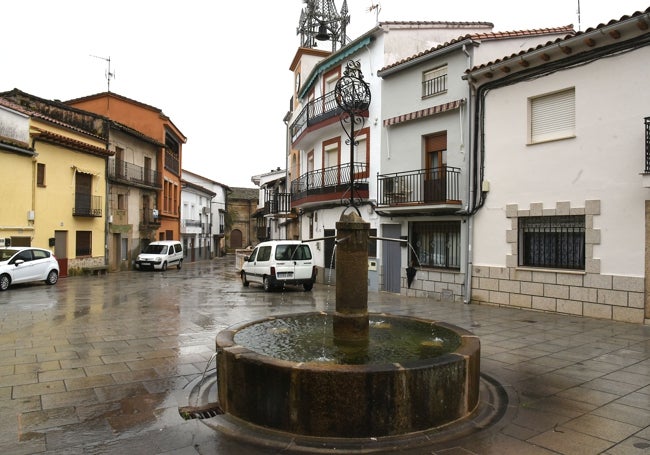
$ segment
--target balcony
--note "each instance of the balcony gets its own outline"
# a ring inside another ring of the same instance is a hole
[[[257,238],[260,242],[270,240],[270,228],[265,226],[258,226],[256,229],[256,234]]]
[[[300,112],[295,120],[290,127],[290,131],[292,142],[295,142],[300,135],[308,128],[319,123],[333,118],[337,118],[339,114],[343,112],[336,102],[334,90],[324,95],[309,102]]]
[[[156,230],[161,226],[158,210],[152,209],[143,208],[141,220],[139,228],[140,231],[149,231]]]
[[[350,164],[334,166],[308,172],[291,182],[291,192],[292,204],[294,208],[320,204],[328,202],[340,201],[350,198]],[[368,168],[366,163],[358,162],[353,163],[354,174],[355,198],[368,199]]]
[[[102,196],[94,196],[83,193],[75,193],[75,204],[72,210],[72,215],[79,217],[101,217],[103,212],[102,201]]]
[[[460,168],[445,166],[436,168],[378,175],[377,189],[378,193],[377,197],[378,207],[385,211],[398,212],[413,212],[423,208],[453,212],[458,210],[462,203],[460,192]]]
[[[158,189],[162,188],[162,177],[160,173],[154,170],[149,169],[118,159],[109,159],[108,168],[109,166],[108,172],[109,178],[115,181],[132,185],[141,186]]]
[[[644,120],[645,124],[645,168],[642,174],[642,183],[644,188],[650,188],[650,117],[646,117]]]
[[[165,159],[164,168],[176,175],[180,175],[180,171],[179,156],[169,150],[165,150]]]
[[[265,200],[263,212],[264,216],[285,216],[291,213],[291,193],[281,193],[273,191],[265,191]]]
[[[196,219],[181,219],[181,234],[201,234],[203,231],[203,224],[200,220]]]

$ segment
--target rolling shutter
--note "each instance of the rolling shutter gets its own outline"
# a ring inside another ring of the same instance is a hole
[[[531,99],[530,103],[531,113],[531,143],[541,142],[571,137],[575,136],[575,89],[571,88],[563,91]]]

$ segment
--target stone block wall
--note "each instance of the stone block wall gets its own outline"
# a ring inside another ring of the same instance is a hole
[[[506,267],[501,267],[475,265],[472,269],[472,303],[480,303],[523,308],[636,323],[644,323],[645,287],[645,279],[641,277],[606,275],[600,273],[600,260],[593,257],[593,246],[600,243],[600,230],[594,228],[594,217],[600,215],[600,201],[585,201],[585,207],[571,207],[569,202],[558,202],[555,208],[544,208],[542,203],[531,204],[529,209],[522,210],[515,204],[506,206],[506,215],[511,221],[511,229],[504,234],[512,250],[506,257]],[[585,271],[580,271],[526,268],[518,266],[518,218],[524,216],[543,216],[561,215],[585,215]]]
[[[401,294],[407,296],[429,298],[437,300],[447,301],[462,302],[464,297],[464,288],[465,274],[448,270],[424,269],[418,268],[414,279],[409,289],[406,274],[406,269],[402,267],[401,274]]]

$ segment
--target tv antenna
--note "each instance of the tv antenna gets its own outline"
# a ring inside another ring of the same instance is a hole
[[[372,0],[371,2],[371,6],[368,8],[367,9],[368,12],[373,12],[371,11],[375,10],[376,22],[377,25],[379,22],[379,14],[381,10],[381,5],[378,3],[375,4]]]
[[[105,72],[105,76],[107,80],[107,91],[110,92],[110,83],[111,79],[115,78],[116,74],[115,71],[111,72],[111,59],[109,55],[109,57],[105,57],[97,56],[91,54],[90,56],[96,58],[101,59],[107,62],[107,69]]]

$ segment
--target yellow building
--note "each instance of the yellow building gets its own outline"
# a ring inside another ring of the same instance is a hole
[[[0,247],[7,244],[20,245],[31,245],[34,234],[33,217],[34,196],[33,185],[36,154],[30,146],[29,128],[30,118],[19,110],[19,107],[0,98],[0,192],[3,196],[2,210],[0,214]]]
[[[58,102],[44,100],[17,90],[0,94],[4,115],[10,111],[15,121],[20,116],[29,120],[28,141],[24,142],[24,119],[19,122],[22,128],[19,142],[26,147],[23,154],[4,152],[0,155],[3,180],[0,184],[6,199],[19,201],[12,205],[12,210],[3,210],[0,216],[0,226],[12,227],[11,222],[15,222],[17,230],[0,233],[11,238],[11,243],[51,248],[61,265],[61,276],[71,273],[80,273],[85,269],[105,266],[106,262],[106,159],[114,153],[107,150],[107,132],[106,120],[99,116],[68,107]],[[15,162],[17,169],[6,170]],[[4,130],[0,128],[0,136],[5,136]],[[11,183],[6,185],[7,175]]]

